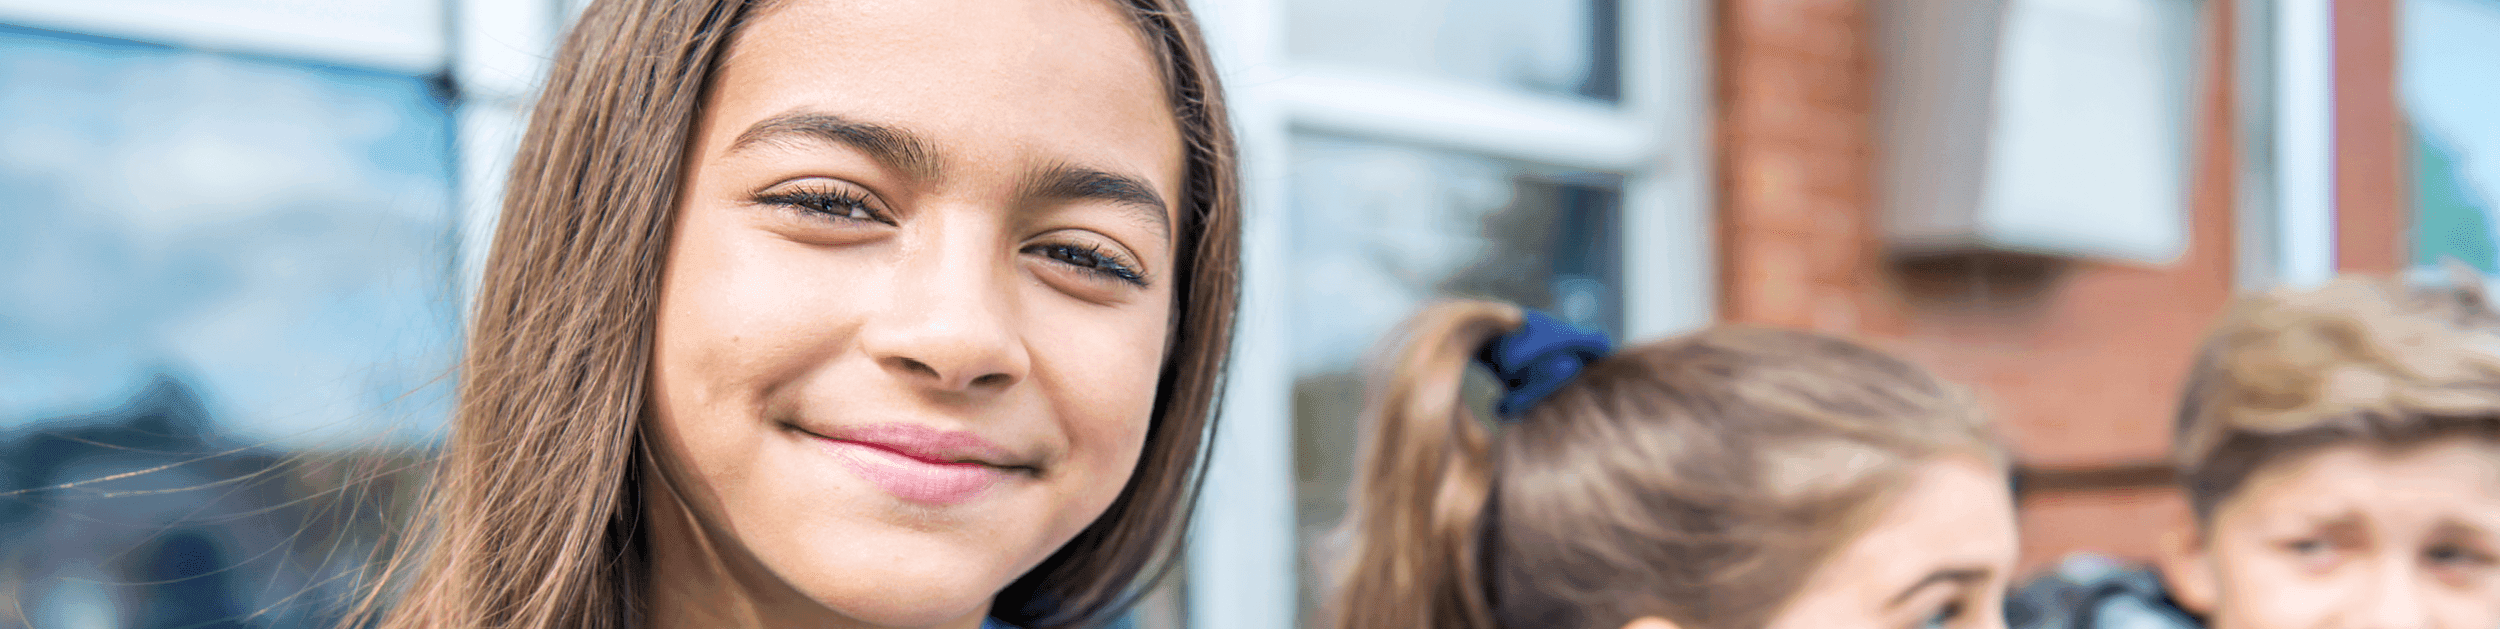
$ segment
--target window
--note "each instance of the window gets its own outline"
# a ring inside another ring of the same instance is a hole
[[[1482,0],[1235,0],[1197,4],[1225,76],[1242,139],[1248,207],[1244,308],[1219,440],[1187,566],[1187,623],[1205,629],[1276,629],[1313,623],[1336,546],[1327,536],[1344,512],[1362,393],[1361,363],[1385,333],[1427,301],[1442,296],[1479,296],[1517,302],[1626,337],[1654,337],[1707,323],[1712,309],[1705,131],[1707,19],[1702,3],[1632,0],[1523,3]]]
[[[0,573],[0,593],[34,626],[209,625],[251,613],[286,627],[330,624],[317,602],[343,600],[368,546],[386,524],[374,507],[391,493],[380,481],[341,492],[341,481],[371,469],[338,463],[434,439],[450,406],[446,373],[457,350],[458,301],[450,276],[454,230],[451,104],[437,81],[417,73],[130,41],[98,35],[0,26],[0,168],[0,266],[0,402]]]
[[[2410,0],[2400,5],[2398,71],[2401,104],[2413,130],[2410,197],[2412,202],[2411,265],[2422,273],[2438,274],[2444,259],[2456,259],[2488,276],[2500,275],[2500,247],[2494,246],[2500,215],[2500,119],[2490,115],[2490,103],[2500,102],[2500,66],[2490,60],[2500,59],[2500,0]]]
[[[100,1],[0,0],[0,221],[0,265],[0,405],[0,601],[35,626],[225,626],[242,617],[266,626],[331,626],[383,530],[400,528],[421,480],[423,447],[437,438],[448,412],[465,288],[459,280],[483,246],[520,116],[562,13],[555,0],[370,0],[339,4],[296,0]]]

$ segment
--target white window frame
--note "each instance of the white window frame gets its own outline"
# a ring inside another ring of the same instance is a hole
[[[1286,54],[1284,0],[1201,0],[1193,3],[1212,44],[1241,147],[1245,206],[1243,299],[1213,459],[1188,550],[1187,623],[1195,629],[1288,629],[1299,615],[1293,451],[1291,336],[1287,186],[1289,145],[1301,132],[1347,136],[1625,175],[1620,230],[1625,332],[1630,338],[1652,338],[1705,326],[1715,318],[1714,213],[1711,208],[1709,43],[1712,37],[1708,4],[1673,0],[1621,0],[1623,98],[1615,105],[1432,79],[1293,62]]]
[[[454,105],[458,177],[458,278],[464,313],[470,312],[502,207],[502,194],[531,109],[543,84],[562,34],[585,3],[571,0],[445,0],[453,24],[445,63],[460,94]]]
[[[443,36],[447,0],[403,0],[388,2],[331,3],[315,0],[0,0],[0,22],[58,31],[113,37],[203,50],[327,62],[419,76],[441,68],[447,51]]]
[[[2236,79],[2240,101],[2237,126],[2240,136],[2238,202],[2234,214],[2239,252],[2235,264],[2235,286],[2242,290],[2261,290],[2277,286],[2315,286],[2337,275],[2334,143],[2334,45],[2331,0],[2258,0],[2237,5]]]

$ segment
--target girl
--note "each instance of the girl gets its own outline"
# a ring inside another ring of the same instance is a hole
[[[2002,627],[2000,599],[2017,550],[2004,458],[1965,395],[1914,366],[1849,342],[1801,332],[1725,326],[1608,355],[1605,338],[1508,305],[1459,301],[1429,308],[1403,328],[1410,331],[1376,379],[1347,529],[1352,541],[1332,612],[1338,629],[1670,629]],[[1491,433],[1466,410],[1460,382],[1473,357],[1491,366],[1507,387],[1498,407],[1503,424]]]
[[[390,565],[403,583],[382,627],[976,627],[995,619],[1035,629],[1089,625],[1116,613],[1164,566],[1186,524],[1234,309],[1237,227],[1233,147],[1203,41],[1178,0],[949,0],[881,3],[829,0],[598,0],[563,44],[518,156],[470,329],[453,432],[413,551]]]

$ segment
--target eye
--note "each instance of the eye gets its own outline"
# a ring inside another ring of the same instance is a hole
[[[1961,619],[1965,612],[1965,606],[1960,600],[1946,602],[1920,622],[1919,629],[1940,629],[1953,626]]]
[[[1040,256],[1106,280],[1118,281],[1141,287],[1146,285],[1143,275],[1135,264],[1110,249],[1092,244],[1073,242],[1033,244],[1024,249],[1025,253]]]
[[[2438,543],[2424,550],[2424,559],[2433,566],[2440,569],[2462,569],[2486,566],[2495,563],[2495,558],[2487,554],[2461,544],[2451,543]]]
[[[2473,589],[2490,575],[2495,564],[2500,564],[2500,558],[2471,544],[2454,541],[2438,541],[2423,550],[2423,559],[2432,575],[2453,588]]]
[[[784,189],[769,190],[754,196],[754,202],[787,208],[813,217],[844,221],[865,221],[891,225],[896,222],[889,216],[870,205],[865,192],[837,186],[813,183]]]
[[[2315,574],[2321,574],[2333,570],[2343,557],[2348,548],[2329,536],[2319,535],[2296,538],[2281,542],[2277,546],[2290,557],[2293,563]]]

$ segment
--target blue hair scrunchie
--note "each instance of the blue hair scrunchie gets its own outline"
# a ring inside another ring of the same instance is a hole
[[[1505,420],[1511,420],[1565,385],[1586,366],[1612,353],[1614,347],[1611,338],[1603,332],[1579,327],[1534,310],[1527,310],[1519,328],[1487,343],[1476,355],[1475,360],[1490,368],[1505,385],[1506,391],[1497,404],[1496,411]]]

